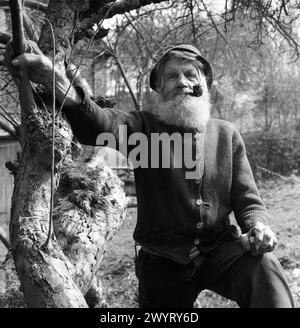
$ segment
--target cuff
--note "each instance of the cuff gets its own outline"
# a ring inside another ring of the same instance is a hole
[[[265,224],[267,224],[268,220],[267,213],[263,211],[255,210],[251,210],[253,211],[250,211],[241,216],[238,220],[239,226],[241,227],[242,233],[245,233],[249,231],[256,223],[257,222],[261,222]]]

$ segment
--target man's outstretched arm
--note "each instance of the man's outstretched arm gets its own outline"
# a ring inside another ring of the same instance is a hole
[[[141,130],[141,124],[139,116],[135,112],[129,113],[113,109],[102,108],[92,101],[82,88],[72,86],[67,76],[64,69],[55,68],[55,86],[56,100],[61,104],[64,100],[64,105],[63,110],[72,128],[74,134],[81,143],[89,145],[96,145],[96,141],[99,134],[105,132],[112,133],[118,140],[119,132],[119,127],[122,125],[128,127],[128,133],[136,132]],[[13,60],[12,65],[19,76],[25,71],[27,72],[29,79],[33,82],[41,84],[45,87],[47,93],[52,94],[52,84],[53,66],[51,60],[41,53],[37,54],[29,53],[25,53]]]
[[[24,53],[16,58],[12,62],[12,66],[16,69],[18,76],[22,75],[24,71],[26,71],[30,80],[33,82],[42,84],[46,89],[47,93],[52,93],[52,83],[53,67],[52,63],[49,58],[41,54]],[[69,90],[66,97],[65,102],[65,107],[73,107],[81,103],[81,99],[73,86],[70,87],[70,82],[66,75],[63,71],[56,68],[55,71],[55,78],[56,82],[55,87],[56,98],[59,103],[63,103],[62,102],[68,89]]]

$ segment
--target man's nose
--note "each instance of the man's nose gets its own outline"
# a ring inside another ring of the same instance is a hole
[[[177,79],[176,84],[177,87],[180,88],[188,87],[189,86],[188,81],[184,75],[185,74],[180,74]]]

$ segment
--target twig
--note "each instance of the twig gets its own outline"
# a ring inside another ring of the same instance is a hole
[[[18,99],[12,94],[14,93],[18,93],[18,90],[9,91],[8,89],[4,90],[7,92],[0,94],[0,96],[4,96],[8,95],[18,104],[20,103]]]
[[[138,29],[132,22],[130,18],[125,14],[124,15],[127,19],[129,23],[136,32],[136,33],[140,35],[143,40],[145,45],[152,60],[156,60],[155,59],[152,54],[148,44],[147,41],[143,35]]]
[[[0,226],[0,239],[7,249],[10,249],[11,247],[9,240],[7,239],[5,235],[6,235],[3,229]]]
[[[16,133],[16,130],[5,123],[1,121],[0,122],[0,128],[8,133],[13,137],[17,139],[18,139],[18,137]]]
[[[45,111],[47,115],[49,120],[51,121],[51,117],[49,113],[45,104],[44,103],[42,98],[36,90],[36,89],[33,83],[30,80],[31,87],[33,92],[36,96],[40,102],[41,105],[43,106]]]
[[[64,138],[75,146],[79,149],[82,148],[76,144],[76,143],[65,136],[58,130],[56,132],[62,136]]]
[[[230,43],[220,30],[218,29],[217,25],[214,20],[211,13],[208,9],[206,5],[203,0],[200,0],[203,6],[217,33],[221,36],[224,41],[229,47],[235,58],[238,62],[247,67],[248,70],[253,73],[256,74],[249,66],[250,65],[248,65],[240,59],[240,57],[233,48]],[[200,11],[200,9],[198,3],[197,4],[197,5]]]
[[[10,119],[13,123],[13,126],[14,124],[16,128],[17,127],[19,126],[19,122],[18,124],[14,119],[9,113],[9,112],[6,111],[4,107],[0,104],[0,107]]]
[[[6,81],[5,79],[2,80],[6,83],[5,84],[1,86],[0,91],[2,91],[6,89],[11,83],[10,81]]]
[[[55,113],[56,115],[55,110],[56,110],[55,105],[56,103],[55,86],[55,38],[53,28],[51,23],[49,19],[45,17],[45,19],[48,23],[50,27],[51,31],[53,46],[52,63],[53,67],[52,74],[52,144],[51,151],[52,155],[51,162],[51,183],[50,204],[49,225],[47,238],[45,243],[42,247],[45,249],[48,249],[49,243],[51,239],[53,220],[54,195],[54,191],[55,157]]]
[[[189,7],[190,12],[191,16],[192,27],[193,39],[195,45],[197,45],[196,32],[194,18],[193,9],[194,11],[193,0],[190,0],[188,5]]]
[[[277,177],[283,180],[285,180],[288,178],[278,173],[265,168],[261,166],[257,165],[256,167],[260,170],[269,174]]]
[[[226,34],[227,32],[227,9],[228,11],[227,6],[227,1],[229,0],[225,0],[225,6],[224,21],[224,30]]]
[[[116,54],[113,50],[111,46],[106,47],[111,54],[115,60],[116,63],[118,67],[126,85],[128,89],[134,103],[136,110],[140,110],[138,102],[131,87],[129,82],[127,78],[121,62],[119,60]]]

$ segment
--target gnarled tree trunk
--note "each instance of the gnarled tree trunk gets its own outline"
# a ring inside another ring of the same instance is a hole
[[[51,174],[51,121],[50,116],[40,103],[36,104],[33,96],[26,92],[26,76],[22,77],[20,85],[20,101],[22,109],[22,120],[20,135],[22,153],[15,177],[15,185],[12,202],[10,233],[12,252],[16,269],[27,306],[32,307],[88,307],[84,296],[89,290],[98,292],[95,287],[98,283],[94,278],[97,273],[107,243],[121,223],[125,213],[125,196],[117,179],[112,177],[110,170],[104,166],[93,171],[86,169],[81,174],[74,163],[69,163],[75,173],[76,188],[71,195],[66,195],[65,183],[72,181],[72,171],[65,175],[59,195],[54,220],[54,231],[51,235],[51,241],[48,247],[44,247],[49,229],[50,188]],[[56,37],[56,64],[63,68],[71,53],[75,24],[80,11],[84,10],[88,1],[50,0],[47,15],[53,26]],[[56,130],[55,149],[55,187],[59,185],[59,177],[62,166],[70,150],[70,142],[72,135],[69,125],[61,118],[60,123]],[[49,26],[44,25],[39,44],[42,51],[48,56],[52,55],[52,44]]]
[[[96,307],[107,306],[98,273],[101,268],[101,261],[108,243],[122,222],[126,214],[125,209],[125,194],[121,186],[121,182],[108,167],[101,163],[92,168],[90,161],[88,165],[67,160],[60,172],[60,183],[55,195],[54,228],[57,243],[72,266],[72,278],[83,294],[89,306]],[[26,306],[22,292],[19,290],[20,284],[15,268],[11,250],[0,267],[0,307],[22,307]]]

